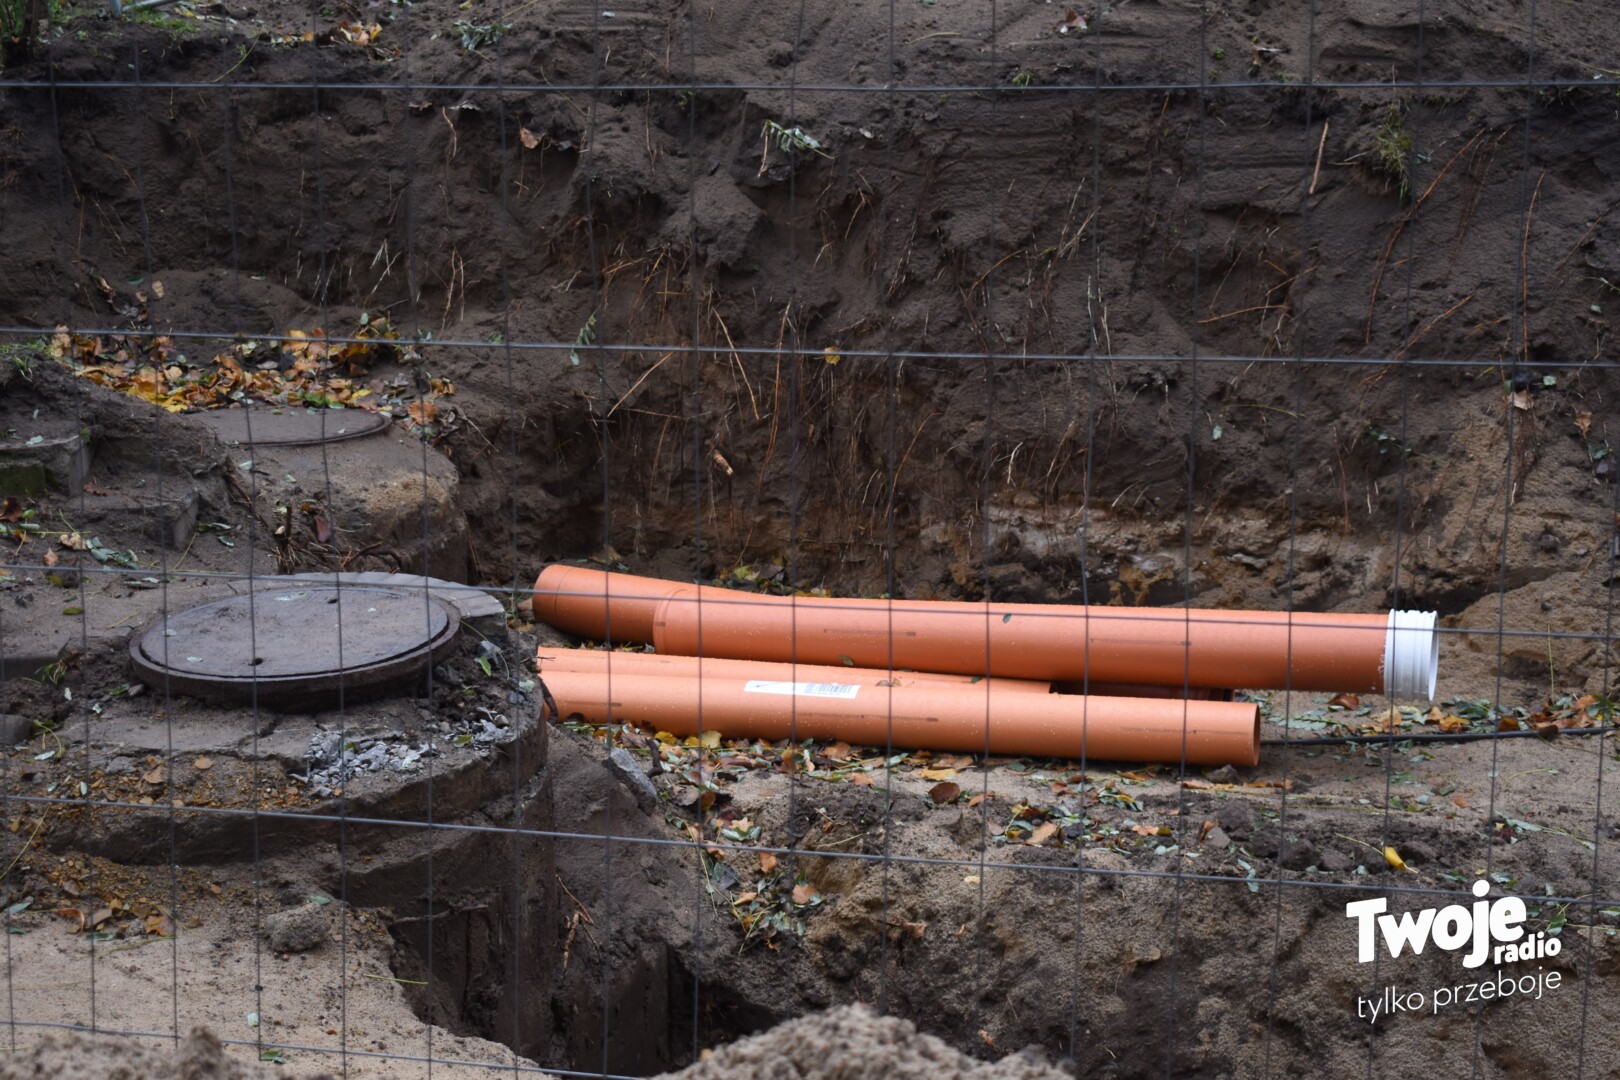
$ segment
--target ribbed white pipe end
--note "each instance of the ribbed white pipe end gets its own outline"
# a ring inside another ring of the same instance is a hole
[[[1437,676],[1439,636],[1436,632],[1437,612],[1391,610],[1388,617],[1384,663],[1384,693],[1391,697],[1433,701]]]

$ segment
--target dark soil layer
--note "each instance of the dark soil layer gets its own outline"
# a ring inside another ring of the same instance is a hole
[[[120,22],[71,6],[33,57],[8,60],[0,93],[0,321],[18,370],[49,361],[31,342],[56,326],[125,330],[140,303],[199,360],[237,335],[352,334],[363,311],[417,337],[406,380],[451,379],[464,424],[445,440],[471,531],[468,577],[519,587],[548,559],[589,557],[682,579],[779,564],[783,582],[853,594],[1371,611],[1394,605],[1442,612],[1441,696],[1525,704],[1613,685],[1609,624],[1615,538],[1613,317],[1620,266],[1618,24],[1601,4],[1451,3],[1365,3],[1317,14],[1302,0],[1205,7],[1135,0],[1060,34],[1061,5],[895,5],[630,4],[309,7],[271,1]],[[1562,988],[1543,999],[1366,1026],[1354,1010],[1376,981],[1356,963],[1342,905],[1368,883],[1452,890],[1506,866],[1520,894],[1613,898],[1611,835],[1598,784],[1614,767],[1597,743],[1277,754],[1241,780],[1309,786],[1200,793],[1168,773],[1143,782],[1140,811],[1093,808],[1112,829],[1165,828],[1176,838],[1063,849],[993,842],[1017,799],[1055,801],[1024,774],[992,769],[980,807],[775,775],[739,781],[729,795],[781,850],[841,845],[867,860],[792,854],[830,904],[810,915],[805,946],[750,947],[680,838],[687,816],[646,817],[600,765],[600,746],[557,737],[543,807],[563,834],[629,833],[649,843],[557,843],[555,879],[524,881],[554,992],[520,1025],[497,987],[506,923],[463,896],[450,939],[402,921],[400,973],[458,972],[430,996],[435,1019],[507,1041],[546,1064],[647,1073],[685,1063],[693,1048],[819,1006],[864,999],[987,1057],[1035,1043],[1097,1075],[1338,1075],[1378,1068],[1515,1076],[1606,1069],[1620,1004],[1607,917],[1570,906]],[[469,841],[432,872],[472,893],[515,881],[493,848]],[[110,415],[102,398],[57,402],[57,427],[86,412],[152,459],[154,409]],[[1460,983],[1450,953],[1380,964],[1376,986]],[[240,523],[216,467],[157,455],[210,508]],[[386,884],[371,897],[425,920],[420,895]],[[1373,881],[1385,842],[1407,852],[1413,872]],[[375,43],[343,44],[338,19],[380,20]],[[470,50],[456,21],[512,28]],[[62,712],[57,696],[10,688],[8,702]],[[1231,846],[1201,850],[1203,821],[1218,820]],[[1438,893],[1396,894],[1395,910],[1444,903]],[[882,854],[987,864],[881,863]],[[817,140],[786,147],[767,121]],[[242,571],[211,548],[206,568]]]

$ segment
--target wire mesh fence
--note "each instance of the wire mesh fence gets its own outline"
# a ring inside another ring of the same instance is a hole
[[[113,1056],[178,1045],[200,1023],[239,1058],[345,1074],[755,1075],[758,1060],[704,1054],[742,1035],[852,1001],[909,1021],[975,1058],[1034,1048],[1083,1075],[1379,1074],[1412,1065],[1471,1075],[1609,1074],[1620,900],[1608,862],[1616,525],[1608,322],[1618,276],[1615,26],[1572,4],[1364,11],[1319,4],[749,3],[180,4],[153,9],[0,4],[0,304],[0,668],[7,1046],[3,1061],[95,1073],[66,1033],[115,1036]],[[772,1052],[904,1071],[898,1051],[796,1044],[782,1033]]]

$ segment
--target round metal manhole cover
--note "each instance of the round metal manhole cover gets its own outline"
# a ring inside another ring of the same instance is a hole
[[[452,647],[460,624],[454,610],[419,591],[376,587],[326,585],[262,590],[201,605],[159,619],[132,642],[130,651],[138,676],[152,687],[209,699],[258,700],[263,704],[338,705],[340,689],[345,699],[413,685],[417,676]]]
[[[249,409],[236,408],[206,411],[196,414],[197,419],[212,429],[221,440],[230,443],[255,446],[310,446],[362,437],[384,431],[392,420],[389,416],[360,409],[306,409],[293,407],[283,408],[266,406]],[[251,413],[251,442],[249,438],[249,413]]]

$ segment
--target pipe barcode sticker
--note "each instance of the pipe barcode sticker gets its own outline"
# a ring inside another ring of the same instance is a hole
[[[826,682],[795,682],[751,680],[744,685],[745,692],[814,697],[848,699],[855,698],[860,687],[856,684],[846,684]]]

